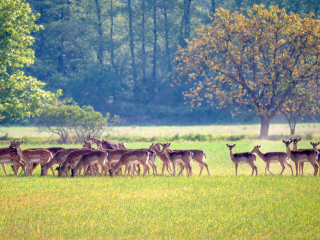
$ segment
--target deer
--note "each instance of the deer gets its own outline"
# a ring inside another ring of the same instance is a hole
[[[313,150],[314,148],[317,152],[318,150],[318,157],[316,161],[317,164],[320,165],[320,156],[319,149],[317,147],[320,143],[320,142],[316,143],[315,142],[311,142],[309,143],[313,146]],[[319,177],[320,175],[320,170],[319,172]]]
[[[153,142],[149,148],[155,152],[157,157],[161,160],[163,164],[162,171],[162,175],[163,177],[164,173],[166,169],[171,175],[173,175],[171,167],[171,163],[169,159],[168,159],[164,153],[161,153],[160,144],[161,143],[156,143],[155,145]]]
[[[14,140],[16,141],[12,141],[10,146],[16,148],[18,154],[21,159],[26,165],[26,174],[27,176],[32,175],[31,167],[32,167],[31,163],[39,163],[43,165],[50,161],[53,157],[52,153],[49,151],[45,149],[41,149],[31,150],[27,149],[22,151],[21,144],[23,144],[23,141],[18,141]]]
[[[70,152],[66,159],[62,164],[58,171],[58,175],[60,178],[65,171],[69,177],[69,172],[66,170],[69,168],[74,168],[77,164],[82,156],[87,153],[91,152],[93,150],[87,149],[80,149]]]
[[[47,174],[48,169],[52,167],[53,165],[57,164],[61,165],[67,158],[70,153],[77,150],[81,150],[78,148],[68,148],[70,149],[65,149],[58,151],[50,161],[42,166],[41,169],[41,176],[46,176]],[[55,170],[59,170],[59,166],[58,168]]]
[[[72,169],[72,177],[83,167],[85,170],[87,166],[88,167],[89,167],[91,172],[93,176],[95,176],[95,172],[93,168],[93,164],[99,164],[101,167],[102,168],[100,176],[102,176],[104,170],[105,172],[105,176],[107,176],[108,168],[107,170],[106,164],[108,153],[103,151],[92,151],[83,155],[74,169]],[[84,174],[85,177],[87,175],[85,171]]]
[[[112,144],[105,140],[101,140],[97,138],[93,137],[92,137],[89,135],[88,135],[86,140],[89,141],[90,139],[93,143],[97,143],[98,140],[101,141],[102,147],[104,149],[116,149],[118,148],[112,145]]]
[[[177,165],[181,163],[185,165],[187,169],[187,173],[188,177],[192,175],[192,171],[191,162],[193,158],[193,154],[191,151],[187,150],[183,150],[171,151],[169,148],[171,144],[172,143],[163,143],[165,144],[160,144],[163,148],[161,152],[162,153],[164,153],[169,160],[173,163],[174,169],[173,175],[176,177],[176,171]]]
[[[298,176],[298,166],[300,162],[310,162],[311,164],[314,168],[314,176],[318,175],[317,174],[318,168],[318,164],[317,166],[316,161],[318,158],[318,151],[314,149],[309,149],[296,151],[292,151],[290,148],[290,145],[292,141],[292,139],[289,140],[291,141],[282,140],[283,142],[286,146],[287,153],[292,161],[295,163],[296,169],[296,176]]]
[[[208,167],[208,166],[204,161],[206,158],[205,152],[202,150],[195,149],[193,150],[188,149],[189,152],[190,150],[193,154],[193,161],[197,162],[200,167],[200,171],[199,175],[200,177],[204,166],[206,167],[209,176],[210,174]],[[178,176],[183,174],[183,171],[185,166],[183,165],[181,165],[181,170],[178,175]],[[169,150],[172,151],[179,151],[177,150]]]
[[[18,171],[18,167],[22,167],[21,174],[23,170],[25,173],[25,167],[21,161],[16,149],[11,147],[7,148],[0,148],[0,164],[1,164],[6,175],[7,177],[8,175],[8,174],[6,170],[5,163],[11,163],[12,166],[14,166],[13,171],[14,171],[14,175],[17,175]]]
[[[131,150],[133,151],[128,151],[123,153],[120,159],[114,167],[109,170],[110,177],[114,177],[115,173],[124,165],[125,167],[125,171],[124,175],[125,177],[128,169],[128,172],[130,168],[137,164],[142,164],[144,168],[144,171],[143,176],[145,176],[148,168],[147,163],[149,159],[150,155],[149,151],[145,150]],[[131,172],[133,178],[133,169]]]
[[[301,141],[301,138],[297,139],[293,139],[290,138],[291,141],[292,139],[293,144],[293,151],[294,151],[307,150],[305,149],[298,149],[298,142]],[[304,163],[305,162],[300,162],[299,165],[299,174],[303,175]],[[311,143],[310,141],[311,145],[314,145]],[[320,175],[320,172],[319,173]]]
[[[254,171],[256,171],[256,175],[258,175],[257,168],[254,163],[256,161],[256,157],[253,153],[249,152],[239,153],[233,153],[233,149],[236,145],[237,144],[230,145],[226,144],[230,151],[230,157],[232,161],[235,165],[236,174],[237,176],[237,171],[239,163],[240,164],[248,164],[251,166],[252,170],[252,176],[254,173]]]
[[[292,166],[288,163],[289,158],[288,154],[284,152],[268,152],[264,154],[260,150],[261,145],[256,145],[258,146],[254,146],[254,149],[250,152],[253,153],[257,153],[258,156],[266,163],[265,174],[265,175],[267,174],[267,170],[273,175],[274,175],[270,170],[269,168],[271,163],[280,163],[282,167],[282,170],[280,174],[281,176],[285,169],[285,165],[289,166],[291,170],[293,177],[293,171]]]
[[[41,148],[27,149],[29,150],[33,150],[44,149],[49,150],[52,154],[54,157],[56,153],[61,150],[66,149],[62,147],[52,147],[50,148]],[[31,172],[33,172],[35,168],[40,164],[38,163],[33,163],[32,165]],[[55,173],[52,167],[51,168],[52,164],[50,167],[50,168],[54,176],[55,176]],[[41,165],[41,170],[42,168],[45,165]],[[21,166],[17,166],[19,170],[19,168]],[[22,173],[22,170],[21,171]]]

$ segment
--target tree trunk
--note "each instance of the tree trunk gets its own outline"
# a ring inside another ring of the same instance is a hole
[[[156,86],[157,85],[156,80],[156,75],[157,57],[157,33],[156,16],[156,0],[154,0],[154,15],[153,13],[154,21],[154,44],[153,61],[153,69],[152,86],[152,90],[150,91],[152,95],[150,99],[152,99],[154,103],[155,102]]]
[[[111,1],[111,7],[110,5],[111,13],[111,18],[110,35],[110,39],[111,43],[110,46],[111,62],[112,66],[116,73],[117,75],[117,69],[114,62],[114,54],[113,37],[113,4],[112,0]]]
[[[65,73],[64,64],[64,44],[65,34],[63,29],[61,29],[60,42],[58,49],[59,50],[58,61],[58,71],[64,74]],[[64,2],[65,1],[61,0],[61,6],[62,4],[61,11],[61,21],[63,22],[65,17],[64,14],[64,9],[63,4],[64,6]]]
[[[266,117],[264,116],[260,116],[261,120],[261,126],[260,135],[260,139],[264,139],[264,138],[268,137],[268,133],[270,124],[270,120]]]
[[[95,0],[96,6],[97,15],[98,23],[98,28],[99,40],[99,44],[97,53],[98,63],[102,65],[103,63],[103,33],[102,28],[101,11],[101,7],[99,1],[100,0]]]
[[[145,48],[145,0],[143,0],[142,3],[142,55],[143,67],[142,65],[143,73],[143,84],[146,89],[147,84],[146,77],[146,65]]]
[[[168,70],[170,73],[171,69],[171,61],[170,56],[169,43],[168,28],[167,11],[166,4],[165,0],[164,1],[164,7],[165,23],[165,29],[166,35],[165,33],[166,45],[166,49],[168,61]]]
[[[133,79],[134,89],[134,95],[137,96],[138,96],[137,76],[136,71],[135,61],[134,50],[134,40],[132,22],[132,15],[131,4],[131,0],[128,0],[128,4],[129,20],[129,25],[130,43],[130,48],[132,60]]]

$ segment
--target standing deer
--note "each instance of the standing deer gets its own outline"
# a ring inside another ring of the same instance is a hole
[[[24,141],[16,141],[16,140],[12,142],[10,146],[16,148],[17,152],[21,159],[26,165],[26,175],[32,175],[31,169],[32,165],[32,163],[39,163],[43,165],[50,161],[53,157],[52,153],[49,151],[45,149],[39,149],[33,150],[25,149],[27,150],[22,150],[21,145]]]
[[[303,150],[293,151],[290,149],[290,145],[292,141],[292,139],[289,140],[291,141],[282,140],[285,145],[286,145],[287,153],[292,161],[295,163],[296,169],[296,176],[298,176],[298,166],[300,162],[310,162],[311,164],[314,168],[314,176],[318,175],[317,174],[318,168],[318,164],[317,166],[316,161],[318,158],[318,151],[313,149],[309,149]]]
[[[258,174],[257,172],[257,168],[254,163],[255,160],[256,162],[256,156],[250,152],[238,153],[233,153],[233,148],[237,145],[230,145],[226,144],[230,151],[230,157],[232,161],[235,165],[236,175],[237,175],[238,164],[248,164],[251,166],[252,170],[252,176],[254,173],[254,171],[256,171],[256,175]]]
[[[290,167],[290,168],[292,172],[292,177],[293,175],[293,171],[292,167],[289,163],[288,161],[289,157],[287,153],[283,152],[268,152],[264,154],[260,151],[261,144],[253,147],[255,148],[250,152],[253,153],[257,153],[260,158],[266,163],[265,174],[267,173],[267,169],[272,175],[274,175],[270,170],[269,168],[271,163],[280,163],[282,167],[282,170],[280,174],[281,176],[285,168],[285,164]]]

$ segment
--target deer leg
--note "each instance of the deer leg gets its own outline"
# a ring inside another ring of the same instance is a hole
[[[303,176],[304,163],[305,162],[301,162],[300,165],[301,169],[301,173]]]
[[[199,163],[198,163],[200,167],[200,171],[199,175],[200,177],[203,169],[203,165]]]
[[[162,172],[162,176],[164,176],[165,168],[166,167],[165,163],[163,163]]]
[[[282,170],[280,174],[281,176],[283,172],[284,172],[285,168],[284,164],[281,164],[282,168]]]
[[[205,162],[201,163],[206,167],[208,174],[209,175],[210,175],[208,166]]]
[[[180,162],[179,166],[180,164],[181,169],[179,173],[178,172],[178,176],[182,175],[183,177],[183,173],[184,167]]]
[[[290,168],[292,172],[292,177],[294,174],[293,173],[293,169],[291,165],[291,163],[290,165],[288,161],[286,161],[285,164],[290,167]]]
[[[298,167],[299,163],[297,162],[295,162],[296,172],[296,176],[298,176]]]
[[[238,164],[235,164],[236,175],[237,177]]]
[[[270,170],[270,163],[267,163],[266,166],[267,170],[273,175],[274,175]]]
[[[172,168],[171,167],[171,163],[169,162],[166,163],[166,167],[167,171],[171,174],[172,177],[173,175]]]
[[[53,167],[51,166],[50,168],[53,174],[54,177],[55,175],[55,173]]]
[[[6,175],[8,176],[5,165],[3,162],[2,164],[1,164]]]
[[[125,168],[124,176],[126,176],[126,173],[129,168],[128,163],[127,165],[126,163]]]
[[[314,168],[314,176],[317,176],[318,169],[318,165],[315,163],[313,164],[312,164]]]
[[[177,164],[176,163],[172,164],[174,165],[174,175],[176,178],[176,170]]]

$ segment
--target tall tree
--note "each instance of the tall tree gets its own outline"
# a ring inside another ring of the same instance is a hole
[[[284,9],[280,10],[277,6],[271,6],[266,10],[263,5],[254,5],[253,9],[247,10],[247,17],[238,12],[231,13],[225,9],[218,10],[211,26],[204,27],[198,30],[196,39],[189,41],[186,49],[179,48],[180,55],[177,57],[179,64],[176,69],[177,73],[176,80],[181,81],[185,75],[194,86],[184,94],[190,99],[191,106],[195,106],[196,102],[200,103],[205,98],[214,105],[217,98],[220,106],[230,106],[235,112],[245,111],[256,114],[261,120],[260,138],[267,137],[271,119],[280,112],[281,107],[289,100],[290,94],[300,86],[309,87],[318,86],[318,77],[320,66],[320,22],[313,19],[312,15],[302,18],[296,14],[287,15]]]
[[[25,120],[37,114],[51,102],[56,100],[54,94],[43,90],[44,84],[33,77],[26,77],[21,69],[25,65],[29,65],[33,63],[34,55],[34,51],[29,47],[33,44],[34,40],[30,33],[39,31],[40,27],[34,23],[39,18],[39,14],[34,16],[28,4],[23,1],[9,0],[0,0],[1,11],[0,12],[0,100],[0,123],[7,123],[16,120]],[[58,95],[61,94],[59,90]]]
[[[152,79],[152,83],[151,87],[152,91],[150,91],[152,100],[155,101],[156,90],[157,84],[157,20],[156,22],[157,16],[157,4],[156,0],[154,0],[153,11],[153,18],[154,26],[153,31],[154,35],[153,54],[153,66]]]

